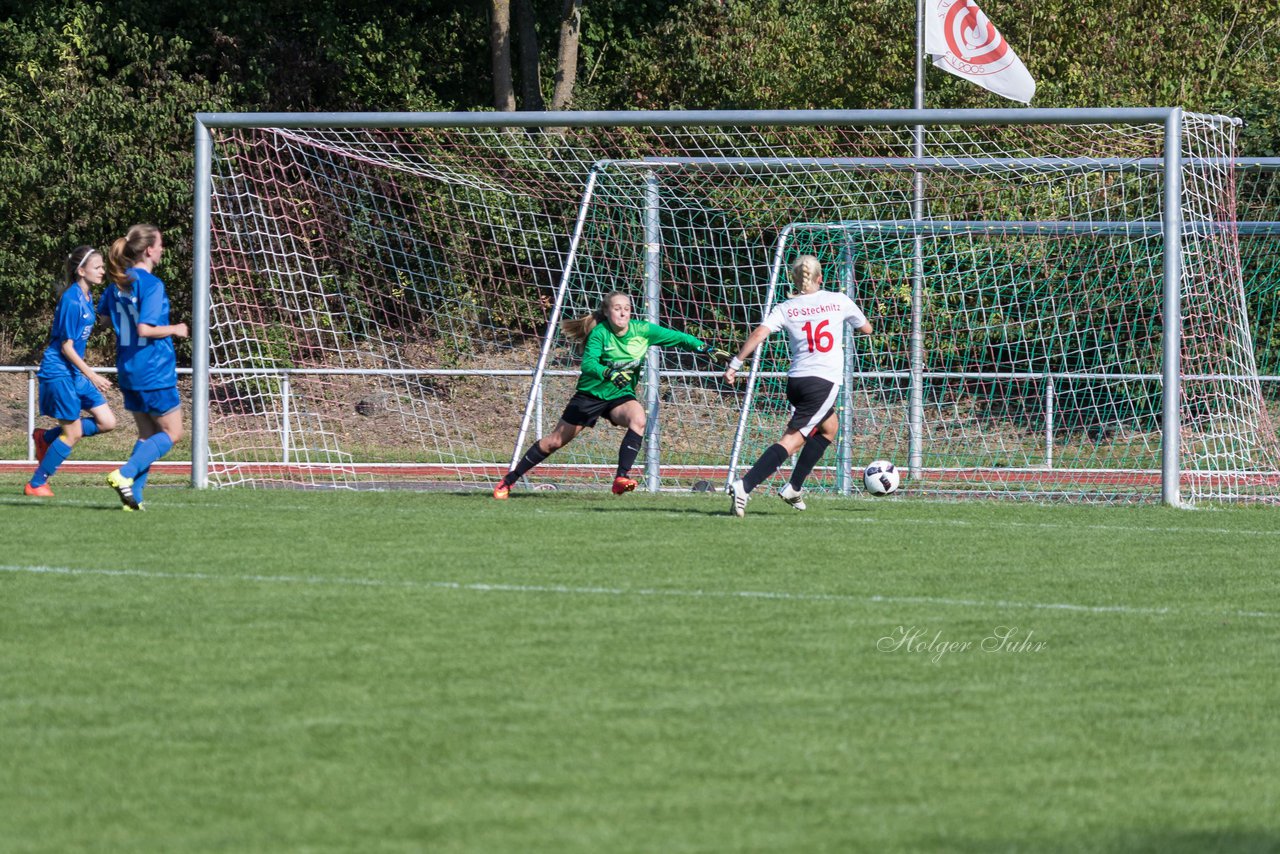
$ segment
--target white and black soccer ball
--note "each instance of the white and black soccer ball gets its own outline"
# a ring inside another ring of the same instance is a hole
[[[884,496],[892,494],[898,489],[900,482],[900,475],[895,465],[887,460],[875,460],[864,469],[864,486],[869,493],[875,496]]]

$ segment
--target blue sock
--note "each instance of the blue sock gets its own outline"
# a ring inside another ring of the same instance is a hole
[[[51,445],[61,434],[61,425],[55,425],[55,426],[44,431],[44,439],[46,443]]]
[[[30,482],[33,487],[44,485],[72,452],[72,447],[68,445],[60,438],[51,443],[44,458],[37,467]]]
[[[147,475],[151,473],[151,466],[148,466],[133,477],[133,497],[138,503],[142,504],[142,490],[146,488],[147,482]],[[133,445],[133,451],[129,452],[129,456],[132,456],[142,448],[142,444],[147,439],[138,439]]]
[[[161,432],[139,443],[127,462],[120,469],[121,475],[128,478],[136,478],[140,472],[147,469],[156,461],[161,458],[173,447],[173,443],[166,433]]]
[[[151,469],[148,467],[137,474],[134,478],[134,482],[132,487],[132,491],[136,501],[141,504],[143,500],[143,492]]]
[[[92,418],[82,418],[81,423],[82,433],[83,437],[89,437],[95,435],[100,432],[98,423]]]
[[[142,470],[133,478],[134,482],[132,489],[135,499],[142,504],[142,496],[150,469],[149,467]],[[135,445],[131,451],[131,457],[139,452],[142,448],[145,440],[140,439],[135,441]]]

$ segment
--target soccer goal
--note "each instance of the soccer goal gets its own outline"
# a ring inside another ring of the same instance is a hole
[[[489,488],[530,441],[553,426],[576,381],[579,352],[558,332],[561,319],[586,313],[610,290],[630,293],[638,315],[733,349],[785,293],[787,263],[802,252],[822,259],[827,287],[848,291],[873,321],[875,335],[849,342],[839,441],[810,487],[841,494],[856,489],[862,464],[893,458],[907,473],[901,494],[1113,501],[1267,500],[1278,494],[1276,433],[1262,396],[1244,302],[1232,167],[1236,121],[1171,109],[681,113],[202,115],[197,118],[194,482],[199,485]],[[758,352],[746,383],[730,388],[706,361],[682,352],[652,353],[640,391],[651,418],[639,466],[648,490],[718,487],[777,437],[786,421],[784,342],[777,336]],[[610,480],[620,434],[608,428],[588,431],[531,473],[529,488],[599,487]]]

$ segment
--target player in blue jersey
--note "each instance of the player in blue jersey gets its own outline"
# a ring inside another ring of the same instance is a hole
[[[139,437],[127,462],[107,476],[107,483],[115,489],[126,510],[137,510],[141,505],[144,486],[152,463],[163,457],[183,435],[181,403],[177,388],[177,374],[173,338],[188,337],[187,323],[170,324],[170,305],[164,283],[152,273],[163,257],[164,247],[161,232],[153,225],[133,225],[125,236],[114,241],[108,252],[107,269],[111,281],[98,304],[98,314],[108,317],[116,333],[118,381],[126,409],[133,414]]]
[[[30,480],[24,487],[24,494],[35,497],[53,497],[53,492],[48,482],[82,437],[108,432],[116,426],[116,419],[103,394],[111,385],[109,380],[95,372],[85,361],[86,344],[95,320],[91,287],[101,285],[105,279],[102,254],[91,246],[79,246],[69,255],[66,264],[66,285],[58,301],[48,346],[42,355],[38,377],[40,413],[58,420],[58,425],[50,429],[38,428],[33,432],[39,462]],[[80,417],[83,410],[91,413],[89,418]]]

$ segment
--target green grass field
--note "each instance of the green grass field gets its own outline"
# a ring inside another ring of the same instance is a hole
[[[19,497],[20,476],[0,482],[0,810],[0,850],[7,852],[465,852],[939,852],[1257,852],[1280,850],[1280,681],[1275,677],[1280,639],[1280,515],[1267,508],[1200,510],[814,499],[803,514],[762,493],[742,521],[728,516],[724,496],[518,493],[502,504],[485,495],[223,490],[151,486],[148,513],[123,514],[109,489],[60,475],[51,502]]]

